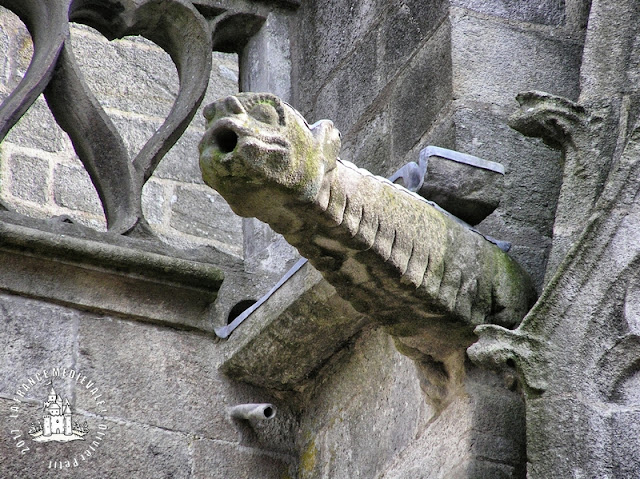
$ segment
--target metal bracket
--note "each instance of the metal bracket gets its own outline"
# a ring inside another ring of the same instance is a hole
[[[260,306],[265,302],[290,278],[309,261],[305,258],[300,258],[294,265],[276,284],[271,290],[264,295],[255,303],[244,311],[230,323],[223,327],[214,328],[214,332],[219,338],[224,339],[228,338],[233,331],[249,316]]]

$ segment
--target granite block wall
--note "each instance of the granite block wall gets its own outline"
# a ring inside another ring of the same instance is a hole
[[[579,77],[588,2],[574,1],[527,2],[477,1],[425,2],[371,0],[364,2],[331,1],[302,4],[292,34],[293,102],[312,122],[325,117],[333,120],[342,133],[343,149],[341,157],[386,177],[408,161],[416,161],[421,148],[434,144],[502,163],[506,168],[505,193],[498,209],[479,226],[483,232],[512,243],[511,253],[531,275],[540,290],[542,286],[561,174],[560,154],[536,140],[527,139],[508,126],[508,116],[517,109],[516,95],[522,91],[537,89],[576,99],[579,92]],[[323,389],[313,396],[301,417],[301,477],[446,478],[450,477],[525,478],[525,447],[523,407],[519,394],[503,379],[467,365],[464,386],[456,399],[442,410],[434,409],[420,391],[408,386],[398,392],[388,380],[389,368],[407,367],[396,375],[395,381],[425,381],[390,344],[384,366],[367,364],[365,358],[377,357],[371,351],[385,350],[374,333],[362,337],[353,345],[353,354],[339,372],[323,372]],[[366,401],[358,398],[363,375],[383,387],[379,392],[369,391]],[[378,420],[393,410],[396,416],[387,419],[385,429]],[[395,393],[404,399],[403,404],[393,404]],[[394,436],[398,424],[404,424],[399,435]]]
[[[400,354],[384,330],[370,326],[294,392],[266,391],[231,381],[218,371],[223,345],[201,331],[163,326],[121,315],[101,314],[3,292],[0,296],[0,350],[6,351],[0,366],[0,405],[3,420],[18,412],[21,422],[14,429],[22,434],[0,434],[0,477],[53,476],[60,465],[69,477],[115,477],[312,478],[525,478],[523,405],[513,383],[469,365],[459,394],[443,410],[429,403],[422,389],[427,379],[410,359]],[[342,132],[343,158],[386,177],[431,143],[505,164],[507,188],[500,207],[479,227],[486,233],[513,243],[511,253],[542,286],[560,177],[559,154],[537,141],[522,137],[508,126],[507,118],[516,107],[515,96],[520,90],[539,89],[576,99],[588,1],[563,0],[504,2],[499,0],[333,0],[303,3],[293,14],[272,13],[241,56],[214,53],[214,68],[205,103],[241,89],[273,91],[292,103],[310,122],[329,117]],[[162,161],[144,189],[143,204],[146,220],[167,242],[180,248],[202,247],[221,251],[234,258],[215,308],[225,312],[239,300],[258,299],[294,260],[297,253],[262,223],[236,218],[216,193],[201,182],[195,147],[205,129],[199,113],[183,137]],[[42,219],[65,214],[76,222],[99,229],[106,227],[97,195],[65,134],[59,129],[41,97],[0,146],[0,202],[12,210]],[[138,37],[110,42],[88,27],[73,26],[74,50],[91,86],[120,131],[131,153],[138,150],[169,110],[177,90],[175,69],[165,52]],[[47,392],[47,381],[40,382],[23,397],[15,393],[43,368],[65,367],[95,381],[109,406],[107,413],[96,412],[89,390],[63,377],[53,380],[58,392],[78,406],[75,414],[96,432],[108,427],[95,452],[75,465],[63,446],[53,450],[36,443],[22,456],[23,439]],[[15,16],[0,8],[0,99],[5,98],[26,71],[32,50],[27,32]],[[229,419],[225,407],[236,403],[272,401],[280,409],[276,420],[254,427]]]
[[[1,293],[0,298],[0,348],[3,352],[0,376],[0,415],[3,427],[0,436],[0,478],[42,477],[237,478],[257,477],[278,479],[295,476],[296,459],[292,454],[294,418],[287,405],[263,391],[230,381],[216,370],[220,357],[218,345],[196,332],[181,331],[110,316],[88,313],[42,301]],[[32,424],[43,421],[43,404],[52,388],[73,405],[73,421],[88,424],[89,433],[81,440],[65,443],[38,443],[28,433]],[[257,431],[230,417],[226,408],[240,403],[274,401],[278,410],[278,421],[267,434],[258,426]]]

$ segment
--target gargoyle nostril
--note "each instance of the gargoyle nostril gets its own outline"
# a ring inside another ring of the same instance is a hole
[[[232,130],[227,128],[223,128],[215,133],[213,137],[214,142],[223,153],[229,153],[234,150],[236,146],[238,141],[238,137],[236,133]]]

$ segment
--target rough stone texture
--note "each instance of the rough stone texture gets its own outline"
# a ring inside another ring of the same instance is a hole
[[[297,112],[272,95],[244,94],[227,98],[208,106],[209,128],[201,144],[201,166],[205,182],[219,191],[237,214],[256,217],[267,222],[307,257],[356,309],[394,327],[405,321],[394,319],[400,314],[410,323],[421,318],[429,328],[441,319],[468,325],[486,322],[514,324],[528,309],[535,298],[528,277],[510,258],[480,235],[465,228],[424,200],[405,189],[336,159],[340,144],[339,135],[330,122],[320,122],[309,128]]]
[[[21,213],[40,218],[67,214],[81,224],[102,230],[106,227],[103,213],[96,193],[74,152],[69,138],[57,125],[43,99],[38,99],[34,105],[12,130],[2,145],[2,159],[0,165],[3,187],[0,193],[3,203]],[[71,33],[75,55],[90,87],[123,135],[130,154],[135,154],[161,123],[171,107],[178,91],[176,70],[167,53],[154,44],[140,37],[128,37],[123,40],[110,41],[90,27],[74,24]],[[197,143],[202,134],[204,124],[200,110],[196,115],[190,128],[160,164],[155,177],[165,179],[166,198],[171,199],[178,189],[182,191],[202,182],[197,167]],[[0,97],[6,96],[23,75],[32,52],[30,37],[17,16],[2,8],[2,33],[7,32],[9,45],[4,58],[6,68],[0,88]],[[234,233],[227,243],[209,235],[186,235],[171,226],[171,214],[159,214],[156,210],[151,221],[155,230],[175,244],[190,246],[208,244],[241,257],[237,236],[242,233],[237,219]],[[238,88],[238,55],[214,53],[212,74],[205,102],[236,92]],[[38,176],[24,171],[29,163],[21,160],[19,168],[12,160],[31,157],[40,164]],[[202,204],[194,204],[195,209],[208,207],[208,198],[201,197]],[[48,180],[53,186],[47,187],[45,181],[35,181],[44,174],[51,175]],[[146,210],[153,209],[149,204],[153,199],[142,198]],[[25,187],[30,180],[36,188]],[[158,192],[149,187],[144,192]]]
[[[57,205],[73,210],[79,210],[96,214],[102,212],[102,208],[96,191],[86,170],[79,165],[70,166],[66,165],[57,165],[54,171],[54,200]]]
[[[298,478],[335,477],[377,477],[391,459],[419,436],[425,425],[433,415],[433,410],[424,402],[415,368],[411,361],[396,352],[389,337],[381,331],[369,331],[344,353],[329,375],[322,378],[300,425],[300,461]],[[370,381],[371,374],[375,376],[375,381]],[[372,448],[372,440],[377,444]]]
[[[42,415],[41,405],[50,387],[43,382],[26,394],[30,401],[21,403],[18,419],[10,418],[16,388],[40,370],[66,366],[86,375],[99,388],[108,409],[103,420],[97,415],[87,386],[57,378],[54,383],[57,391],[71,402],[75,419],[87,420],[95,433],[100,421],[108,426],[104,438],[89,461],[64,473],[69,477],[103,477],[115,474],[140,477],[216,477],[282,477],[294,461],[290,454],[294,421],[289,408],[262,391],[231,383],[216,371],[220,360],[219,347],[213,339],[197,333],[185,332],[104,316],[98,316],[43,302],[2,294],[2,347],[5,352],[0,383],[0,420],[3,426],[19,427],[24,436],[29,424]],[[54,474],[48,468],[49,460],[72,460],[79,446],[87,446],[86,440],[64,444],[26,442],[32,449],[23,457],[8,430],[4,427],[0,439],[0,449],[3,459],[0,468],[1,477],[23,477],[27,474]],[[278,409],[278,415],[265,426],[237,423],[228,416],[226,408],[235,404],[273,401]]]
[[[513,246],[509,253],[531,274],[538,289],[541,290],[544,278],[561,178],[561,159],[559,154],[538,141],[525,138],[509,127],[502,116],[483,111],[479,112],[467,107],[459,107],[454,114],[456,144],[459,149],[489,160],[499,162],[505,167],[504,192],[497,210],[478,226],[480,230],[496,238],[511,242]]]
[[[421,198],[396,185],[335,159],[341,143],[332,123],[322,122],[309,128],[295,111],[271,94],[243,94],[223,99],[207,107],[209,128],[201,144],[201,166],[205,182],[218,190],[239,215],[260,217],[297,247],[354,308],[385,325],[385,330],[396,338],[396,349],[414,360],[424,378],[420,384],[431,405],[444,410],[464,393],[464,349],[472,342],[471,327],[481,322],[516,322],[528,309],[535,295],[525,273],[492,243],[460,225]],[[371,452],[358,444],[373,434],[370,430],[359,431],[344,452],[353,460],[353,467],[340,472],[334,471],[326,451],[320,462],[306,465],[322,449],[331,450],[346,433],[332,426],[322,447],[310,442],[301,452],[300,467],[309,477],[342,475],[371,477],[398,452],[394,445],[408,439],[389,438],[390,452],[380,446]],[[244,368],[257,353],[246,353],[242,349],[257,348],[264,361],[289,361],[289,339],[279,340],[256,338],[246,343],[222,369],[234,377],[274,387],[260,377],[265,367],[259,365],[255,380]],[[481,434],[469,434],[470,441],[478,447],[477,457],[490,457],[497,467],[506,462],[516,470],[522,458],[521,449],[509,442],[506,453],[491,443],[497,432],[495,424],[486,438]],[[359,406],[359,415],[345,422],[346,431],[369,415],[370,402]],[[468,415],[480,414],[493,403],[483,398],[477,407],[468,407]],[[473,457],[464,463],[470,471],[483,467]],[[322,318],[307,314],[307,321],[322,325]],[[267,303],[262,307],[264,315],[275,314]],[[309,330],[312,335],[324,336],[317,328]],[[510,410],[514,417],[521,417],[521,410]],[[322,343],[307,339],[322,350]],[[468,434],[457,428],[458,438]],[[378,460],[374,461],[367,455],[373,453]]]
[[[242,256],[242,220],[233,213],[221,196],[210,191],[196,190],[189,188],[178,187],[175,191],[175,195],[172,199],[173,207],[172,216],[170,225],[175,229],[191,235],[211,239],[228,246],[238,256]]]
[[[243,447],[239,448],[225,443],[203,439],[194,442],[193,453],[196,463],[191,477],[195,479],[206,479],[212,477],[216,477],[228,479],[262,478],[267,479],[279,479],[291,477],[295,477],[291,472],[292,466],[288,463],[288,458],[277,455],[267,454],[259,450]]]
[[[34,201],[40,203],[44,202],[48,195],[50,173],[48,161],[39,158],[22,155],[17,155],[9,159],[9,178],[7,182],[10,188],[10,193],[16,197],[21,199]]]
[[[224,276],[221,270],[202,257],[191,256],[185,252],[156,243],[117,236],[108,244],[98,232],[69,223],[64,217],[40,222],[34,228],[34,220],[3,211],[0,226],[0,253],[5,269],[0,272],[0,289],[24,295],[43,298],[91,310],[123,314],[148,320],[173,323],[205,330],[211,329],[206,314],[217,293]],[[229,258],[219,255],[220,263]]]
[[[507,190],[498,209],[479,226],[483,232],[514,243],[510,254],[531,274],[539,290],[546,284],[558,293],[542,293],[547,307],[538,306],[516,337],[515,363],[531,357],[522,344],[543,334],[546,346],[534,351],[548,358],[523,376],[529,434],[527,453],[530,477],[634,477],[638,475],[637,293],[636,278],[637,226],[635,166],[622,195],[609,194],[620,205],[604,212],[570,254],[571,264],[561,264],[573,238],[565,239],[555,214],[567,157],[507,127],[519,91],[537,89],[565,97],[606,119],[603,133],[615,143],[599,150],[616,165],[639,116],[635,96],[638,90],[637,6],[631,1],[507,1],[460,0],[431,2],[383,0],[303,2],[298,9],[282,11],[271,2],[233,1],[234,8],[273,12],[240,57],[243,89],[277,92],[313,120],[330,116],[343,131],[343,157],[384,177],[408,161],[415,161],[420,149],[430,143],[504,163]],[[118,417],[109,418],[114,438],[95,458],[97,467],[50,475],[81,477],[364,477],[416,479],[423,477],[525,477],[523,412],[516,393],[508,391],[495,376],[482,376],[469,364],[450,402],[436,412],[428,404],[437,388],[429,374],[396,351],[385,332],[367,333],[317,372],[298,398],[282,395],[277,404],[283,414],[263,428],[230,422],[211,410],[217,402],[264,401],[266,393],[231,384],[215,370],[223,362],[222,345],[205,335],[136,322],[121,308],[121,318],[102,317],[2,293],[0,302],[16,319],[0,332],[0,349],[10,351],[0,377],[18,381],[35,362],[79,361],[127,386],[107,385],[119,396]],[[232,245],[172,228],[172,198],[201,197],[203,187],[197,171],[195,144],[204,131],[198,115],[182,140],[163,161],[145,191],[144,212],[164,239],[177,247],[201,247],[228,271],[219,301],[209,312],[211,325],[225,324],[230,308],[243,299],[257,299],[295,259],[295,252],[262,223],[245,220],[242,247],[235,229]],[[72,34],[87,75],[134,149],[157,127],[175,94],[174,69],[159,48],[135,38],[110,43],[88,28],[74,26]],[[66,184],[66,207],[55,204],[54,187],[72,164],[74,154],[68,138],[58,128],[41,98],[2,144],[0,200],[17,211],[40,219],[66,213],[80,223],[105,228],[103,216],[77,202],[83,194]],[[3,9],[0,22],[0,98],[5,98],[25,73],[32,50],[25,28]],[[99,292],[105,276],[99,271],[73,278],[47,265],[40,252],[19,263],[4,262],[5,272],[33,290],[50,278],[50,290],[68,294],[71,279],[85,291]],[[206,103],[236,91],[239,73],[235,56],[217,56]],[[0,434],[0,477],[42,476],[41,463],[25,462],[15,454],[15,440]],[[126,290],[112,294],[121,306],[136,302],[136,319],[180,322],[180,318],[162,318]],[[163,388],[184,400],[162,418],[158,400],[150,394]],[[207,211],[207,198],[202,205],[181,205],[181,229],[195,232],[190,211]],[[211,418],[215,431],[201,439],[192,436],[193,418]],[[185,303],[170,289],[163,295],[173,315],[180,316]],[[544,393],[530,386],[540,370],[553,380]],[[33,179],[23,177],[26,158],[43,167]],[[190,367],[206,376],[204,393],[189,379]],[[211,13],[227,2],[198,0],[200,11]],[[92,334],[85,344],[97,360],[85,356],[76,329]],[[0,424],[4,430],[8,398],[2,389]],[[589,9],[595,14],[589,20],[590,36],[582,54]],[[413,340],[394,346],[412,355]],[[118,68],[102,68],[99,59],[106,58]],[[45,189],[38,176],[52,171]],[[558,250],[545,272],[552,244]],[[304,358],[312,345],[297,348]],[[136,385],[132,378],[139,373],[145,382]],[[592,164],[609,174],[599,159]],[[145,90],[131,88],[134,78]],[[32,265],[26,274],[17,266]],[[296,302],[296,291],[285,299]]]
[[[393,149],[391,156],[381,155],[371,158],[357,150],[346,148],[344,157],[378,174],[386,175],[400,166],[401,158],[430,127],[451,96],[449,24],[446,20],[446,2],[437,2],[426,8],[418,2],[391,4],[358,3],[352,7],[331,2],[325,5],[309,7],[302,17],[301,32],[323,28],[329,29],[327,33],[322,32],[320,43],[296,42],[299,58],[310,58],[308,62],[294,64],[294,71],[301,79],[296,85],[295,105],[310,119],[331,118],[343,134],[343,142],[347,145],[353,141],[359,131],[376,132],[375,140],[380,138],[380,128],[386,133],[382,136]],[[334,33],[342,26],[330,20],[335,11],[350,8],[353,13],[355,7],[364,13],[360,17],[347,15],[341,18],[340,22],[357,22],[356,30],[347,30],[347,35]],[[351,44],[346,38],[361,31],[361,40]],[[384,169],[384,163],[390,161],[389,167]],[[320,55],[316,51],[331,52]],[[359,162],[350,155],[358,155]],[[327,41],[326,51],[321,46]],[[424,101],[414,101],[418,96]],[[382,121],[375,118],[384,115]]]
[[[138,115],[157,117],[164,117],[168,114],[178,92],[178,78],[176,70],[167,53],[148,41],[133,42],[127,39],[109,41],[97,31],[84,25],[76,25],[71,34],[74,55],[78,58],[79,66],[91,89],[98,98],[104,108],[125,112],[132,112]]]
[[[230,441],[237,440],[238,434],[226,414],[226,407],[231,405],[224,398],[224,385],[217,377],[212,359],[215,354],[215,345],[212,341],[207,345],[192,334],[159,330],[153,327],[108,318],[82,321],[78,329],[79,354],[76,366],[90,376],[100,376],[103,383],[117,385],[117,389],[106,391],[104,396],[110,405],[110,413],[115,417],[209,438]],[[167,414],[168,403],[180,404],[181,415]],[[133,376],[128,369],[129,364],[140,364]],[[208,405],[210,397],[216,397],[215,406]],[[112,365],[107,371],[102,366],[108,362]]]
[[[562,41],[535,31],[510,26],[500,22],[489,22],[474,15],[470,11],[453,8],[451,17],[452,29],[452,54],[454,94],[456,98],[505,107],[515,106],[514,99],[519,92],[526,90],[542,90],[575,99],[579,93],[578,74],[581,57],[582,43],[572,41]]]
[[[453,0],[451,5],[467,8],[482,13],[512,20],[518,20],[533,23],[538,23],[548,25],[562,25],[565,20],[565,0],[544,0],[536,3],[500,1],[474,0]]]
[[[277,390],[302,390],[329,358],[339,350],[367,323],[367,319],[339,296],[335,289],[330,285],[308,263],[271,296],[266,303],[253,313],[225,344],[225,360],[221,367],[223,372],[234,379]],[[306,349],[305,355],[301,358],[299,352]],[[308,344],[313,344],[314,348],[308,348]]]
[[[27,302],[16,296],[1,294],[0,299],[0,310],[3,332],[0,338],[0,344],[4,352],[2,364],[3,369],[0,381],[0,395],[5,398],[14,397],[16,388],[25,381],[29,375],[38,371],[43,363],[48,363],[52,366],[72,364],[75,346],[74,334],[77,328],[77,312],[42,302]],[[36,399],[32,394],[27,393],[27,398]],[[7,410],[3,410],[3,420]]]
[[[322,377],[301,422],[301,453],[299,477],[342,477],[423,479],[455,477],[523,477],[524,441],[512,432],[522,428],[522,403],[517,394],[505,390],[498,378],[472,367],[467,383],[469,394],[457,399],[441,412],[433,409],[425,401],[420,386],[424,379],[412,363],[397,353],[385,332],[372,330],[364,333]],[[366,379],[375,370],[376,382]],[[492,476],[490,471],[500,471],[503,475]],[[375,437],[375,446],[370,445]]]
[[[640,135],[637,122],[637,98],[623,95],[621,90],[634,89],[634,75],[624,74],[637,68],[627,62],[630,52],[621,46],[635,43],[636,32],[629,20],[637,15],[637,6],[631,2],[592,3],[581,74],[584,80],[578,102],[542,92],[530,92],[520,95],[521,110],[512,117],[513,126],[529,136],[537,136],[563,153],[563,178],[554,225],[552,249],[546,284],[540,300],[517,329],[512,331],[491,327],[477,328],[480,339],[468,352],[472,360],[489,367],[517,369],[526,401],[528,477],[634,477],[640,470],[637,435],[638,281],[636,264],[638,260],[638,218],[640,214],[637,204]],[[605,80],[604,68],[613,68],[614,86]],[[610,36],[609,28],[622,25],[616,35]]]

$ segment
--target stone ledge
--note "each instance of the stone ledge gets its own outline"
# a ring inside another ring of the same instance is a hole
[[[215,299],[223,279],[223,272],[214,265],[176,250],[165,247],[154,241],[132,239],[106,233],[102,234],[71,224],[21,218],[3,212],[0,223],[0,261],[5,266],[0,272],[0,289],[27,296],[42,298],[92,311],[111,313],[148,321],[168,323],[174,326],[210,331],[211,327],[206,320],[207,311]]]
[[[275,292],[271,297],[239,326],[225,343],[224,359],[220,368],[230,378],[270,389],[281,390],[297,390],[335,353],[368,323],[368,318],[355,310],[348,302],[338,296],[336,291],[308,262]]]

